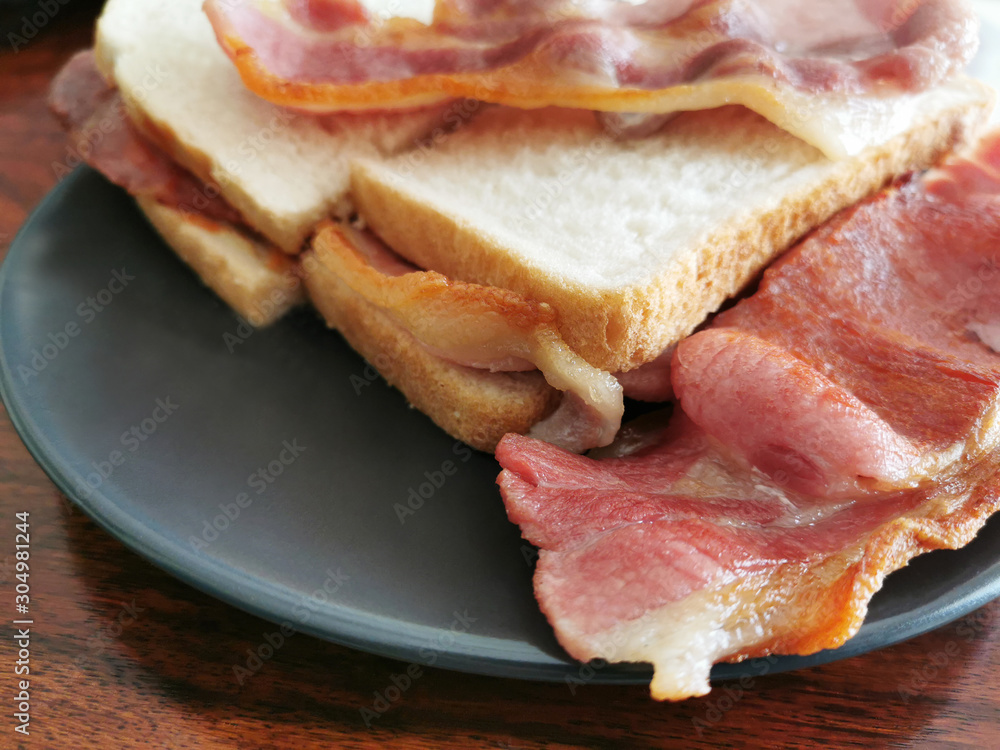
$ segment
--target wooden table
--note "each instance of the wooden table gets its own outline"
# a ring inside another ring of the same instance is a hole
[[[34,623],[31,640],[31,734],[27,739],[14,732],[17,651],[11,625],[3,626],[0,650],[0,747],[61,748],[163,747],[168,748],[432,747],[573,748],[858,745],[1000,747],[1000,601],[922,638],[858,658],[793,673],[759,678],[751,686],[719,685],[710,696],[675,705],[653,703],[644,687],[567,686],[480,677],[429,669],[379,718],[366,722],[362,713],[406,666],[301,635],[294,637],[241,686],[232,669],[276,627],[215,600],[173,579],[123,547],[67,502],[29,456],[4,412],[0,426],[0,611],[12,612],[15,583],[14,556],[15,512],[31,511],[31,587]],[[27,215],[57,180],[52,165],[65,155],[66,141],[45,107],[46,90],[52,75],[73,51],[90,44],[93,11],[75,11],[68,5],[30,45],[15,52],[0,38],[0,258]]]

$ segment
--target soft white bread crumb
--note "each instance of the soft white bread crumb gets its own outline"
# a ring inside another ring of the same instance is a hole
[[[265,326],[277,320],[290,309],[304,301],[304,292],[292,261],[272,247],[250,238],[230,225],[187,214],[149,199],[137,198],[138,205],[166,242],[201,278],[203,282],[245,319],[255,326]]]
[[[330,214],[346,215],[351,209],[344,199],[349,179],[349,160],[358,157],[376,158],[408,146],[442,120],[442,109],[390,115],[347,115],[319,118],[272,105],[249,92],[216,40],[200,0],[171,0],[162,3],[143,0],[109,0],[98,23],[96,43],[98,62],[104,75],[120,89],[131,117],[144,133],[205,182],[217,182],[225,199],[240,211],[251,225],[287,252],[297,252],[316,223]]]
[[[964,77],[940,91],[926,93],[926,105],[906,133],[857,156],[835,161],[740,106],[682,114],[654,137],[620,141],[605,135],[589,112],[558,110],[520,111],[501,107],[489,110],[430,151],[414,151],[384,163],[360,162],[354,170],[352,192],[365,221],[395,250],[418,265],[461,280],[508,288],[557,309],[562,337],[593,365],[614,372],[639,366],[688,333],[799,236],[906,170],[927,166],[978,130],[993,104],[990,89]]]

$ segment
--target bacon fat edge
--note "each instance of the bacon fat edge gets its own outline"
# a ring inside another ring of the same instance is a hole
[[[863,104],[875,113],[884,97],[892,98],[890,110],[899,111],[907,93],[927,90],[953,77],[969,63],[978,46],[978,21],[967,0],[826,0],[806,4],[793,0],[652,0],[636,5],[615,0],[525,2],[521,0],[439,0],[430,26],[408,18],[373,18],[354,0],[207,0],[205,6],[221,45],[234,62],[248,88],[273,103],[316,111],[363,110],[418,107],[452,97],[466,97],[523,108],[555,106],[652,115],[741,103],[834,157],[852,152],[858,133],[841,132]],[[874,132],[873,117],[867,116],[865,126]]]
[[[883,578],[919,553],[966,545],[1000,504],[997,408],[1000,387],[1000,137],[999,132],[984,141],[977,153],[867,200],[818,231],[768,270],[758,292],[679,345],[671,371],[680,409],[671,426],[637,441],[637,453],[601,460],[573,456],[528,438],[507,435],[496,453],[504,469],[498,480],[511,519],[540,550],[535,579],[536,596],[565,648],[574,658],[653,663],[653,696],[673,700],[708,693],[711,664],[770,654],[807,654],[841,645],[857,631]]]

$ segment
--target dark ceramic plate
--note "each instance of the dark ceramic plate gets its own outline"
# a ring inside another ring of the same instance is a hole
[[[507,520],[494,481],[499,468],[491,457],[469,451],[411,408],[310,312],[297,312],[272,328],[250,333],[163,245],[127,196],[87,169],[75,172],[48,197],[18,235],[0,271],[0,390],[12,420],[29,449],[56,484],[106,530],[164,569],[214,596],[267,619],[335,642],[400,659],[477,673],[545,680],[589,678],[602,683],[647,682],[652,672],[643,666],[614,666],[587,672],[562,652],[535,603],[531,586],[533,550]],[[888,578],[859,634],[842,648],[805,658],[783,657],[773,664],[717,665],[715,679],[816,665],[898,642],[948,623],[1000,595],[1000,525],[997,519],[964,550],[929,554]],[[1000,32],[989,27],[974,73],[994,77],[1000,69]]]
[[[546,680],[580,677],[580,666],[562,652],[535,603],[531,589],[532,551],[507,520],[494,482],[498,469],[493,459],[454,442],[386,385],[339,338],[305,310],[249,337],[232,313],[199,283],[159,240],[126,195],[87,169],[77,171],[53,192],[22,230],[0,271],[0,383],[11,418],[33,455],[61,489],[110,533],[153,562],[192,585],[254,614],[339,643],[396,658],[478,673]],[[1000,594],[1000,523],[992,523],[970,547],[927,555],[888,579],[858,636],[840,649],[806,658],[782,658],[767,671],[791,669],[851,656],[911,637],[960,617]],[[614,667],[596,670],[594,682],[646,682],[651,674],[647,667]],[[713,673],[717,679],[762,671],[763,665],[720,665]]]

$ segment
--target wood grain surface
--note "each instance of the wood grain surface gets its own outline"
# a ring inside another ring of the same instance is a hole
[[[646,688],[530,683],[426,669],[377,719],[365,713],[408,666],[296,634],[241,685],[233,672],[275,627],[187,587],[124,548],[64,499],[31,458],[4,413],[0,417],[0,613],[8,624],[14,612],[14,513],[31,512],[31,736],[14,733],[16,689],[14,627],[5,623],[0,641],[0,748],[313,748],[460,748],[833,747],[1000,747],[1000,601],[928,635],[882,651],[822,667],[717,686],[710,696],[674,705],[653,703]],[[58,179],[52,166],[65,156],[66,141],[44,106],[48,82],[64,60],[90,42],[93,11],[67,8],[27,46],[16,51],[0,38],[0,257],[27,215]]]

